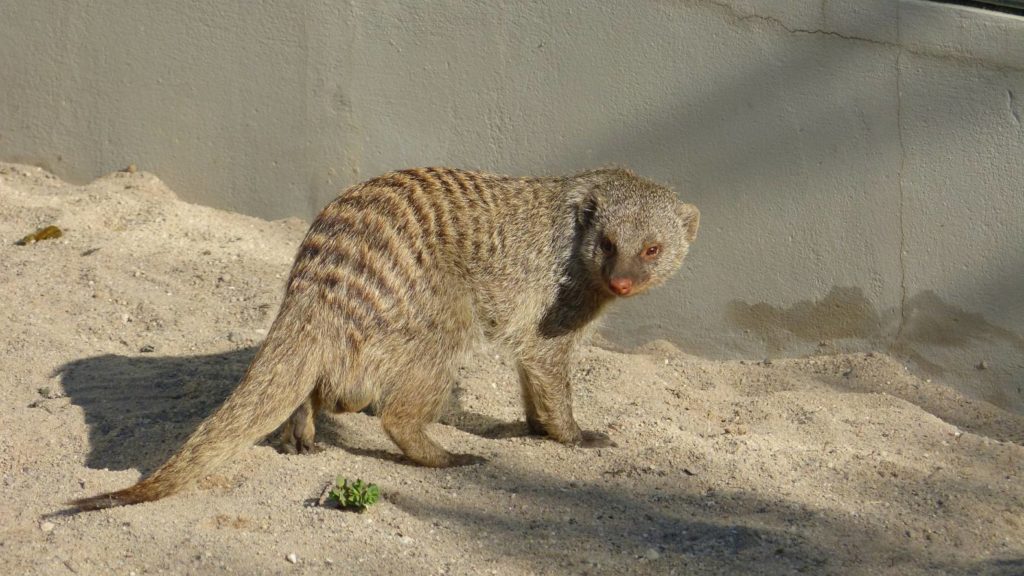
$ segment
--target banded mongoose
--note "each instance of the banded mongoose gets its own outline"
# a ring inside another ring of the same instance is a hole
[[[98,509],[159,499],[179,491],[282,425],[282,448],[294,453],[313,449],[315,416],[320,410],[359,411],[372,404],[387,434],[408,458],[423,466],[442,467],[479,461],[472,456],[451,454],[425,433],[425,426],[436,419],[449,394],[457,361],[479,333],[507,348],[515,358],[529,430],[566,444],[592,447],[611,443],[604,433],[582,431],[572,415],[569,373],[574,350],[604,306],[615,298],[636,295],[667,280],[678,270],[699,228],[699,210],[678,200],[672,191],[623,169],[592,170],[567,177],[519,178],[446,168],[426,168],[392,172],[347,189],[316,216],[295,257],[280,311],[238,387],[166,463],[131,488],[71,502],[80,509]]]

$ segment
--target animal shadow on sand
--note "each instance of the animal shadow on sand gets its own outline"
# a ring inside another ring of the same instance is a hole
[[[90,451],[85,460],[89,468],[118,470],[137,469],[147,474],[160,465],[175,451],[203,420],[212,414],[238,384],[256,352],[256,346],[215,354],[175,357],[144,354],[135,356],[103,355],[72,361],[55,370],[71,402],[81,407],[89,430]],[[506,422],[484,415],[465,412],[460,406],[457,386],[452,401],[440,421],[469,433],[490,438],[503,438],[529,435],[525,422]],[[352,453],[403,463],[410,463],[396,448],[394,452],[344,445],[334,424],[321,415],[317,441],[337,446]]]

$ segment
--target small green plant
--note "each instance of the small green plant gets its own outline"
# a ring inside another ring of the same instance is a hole
[[[342,509],[351,509],[361,512],[380,499],[380,491],[376,484],[367,484],[358,478],[354,483],[350,483],[348,479],[339,476],[336,481],[336,487],[330,491],[329,498],[335,500]]]

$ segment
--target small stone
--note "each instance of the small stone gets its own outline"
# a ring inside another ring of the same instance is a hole
[[[133,163],[131,164],[130,164],[121,171],[123,172],[133,174],[137,172],[138,170],[137,166]]]
[[[765,358],[762,362],[763,365],[766,366],[771,366],[772,364],[772,360],[768,358]]]
[[[41,524],[40,527],[42,531],[48,533],[53,531],[55,527],[55,526],[52,522],[46,521]]]
[[[400,542],[404,545],[411,545],[414,541],[414,539],[408,536],[403,536],[400,538]]]
[[[140,347],[139,352],[142,353],[150,353],[154,352],[155,349],[153,345],[147,344]]]
[[[644,556],[645,560],[653,561],[659,559],[661,555],[655,548],[650,548],[645,551]]]
[[[987,362],[983,360],[976,365],[977,370],[987,370],[989,366]]]
[[[294,553],[290,553],[286,555],[286,559],[291,563],[293,564],[297,564],[298,562],[298,558],[296,554]]]
[[[220,282],[227,283],[231,281],[233,277],[229,274],[222,274],[218,279]]]

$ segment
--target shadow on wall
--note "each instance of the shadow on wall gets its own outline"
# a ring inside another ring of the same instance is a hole
[[[945,302],[934,291],[923,291],[908,299],[904,306],[904,318],[886,318],[876,310],[858,287],[833,287],[821,300],[798,302],[788,307],[778,307],[763,303],[750,304],[736,299],[727,305],[727,321],[758,338],[769,351],[779,352],[798,342],[811,343],[840,339],[866,340],[872,347],[884,347],[908,361],[927,376],[937,378],[970,396],[978,397],[1004,409],[1017,412],[1024,411],[1024,337],[987,321],[981,314],[968,312]]]

